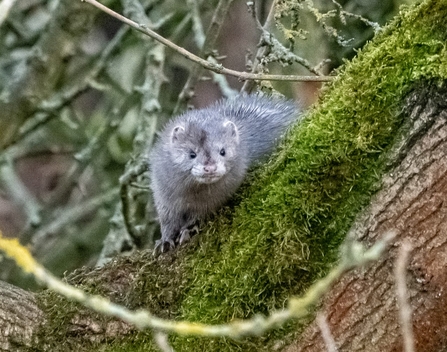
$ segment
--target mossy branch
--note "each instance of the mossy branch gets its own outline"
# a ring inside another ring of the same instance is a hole
[[[51,290],[60,294],[68,299],[79,303],[99,313],[120,319],[135,326],[141,330],[149,328],[186,335],[211,336],[229,337],[236,339],[246,336],[258,336],[269,330],[283,325],[290,320],[306,317],[311,309],[329,289],[334,282],[340,278],[342,274],[348,270],[364,265],[379,258],[390,241],[395,235],[391,232],[385,235],[383,239],[367,250],[360,243],[354,242],[347,244],[340,262],[329,274],[312,285],[303,297],[291,297],[287,309],[273,311],[267,318],[259,315],[247,320],[237,320],[227,324],[210,325],[183,321],[173,321],[155,317],[149,311],[142,309],[132,311],[123,306],[113,303],[109,299],[96,295],[90,295],[82,290],[63,282],[49,272],[33,258],[27,248],[23,247],[16,239],[7,239],[2,237],[0,231],[0,250],[16,262],[19,267],[25,272],[33,275],[36,280]]]

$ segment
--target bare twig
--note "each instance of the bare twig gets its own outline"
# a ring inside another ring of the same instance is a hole
[[[216,44],[218,36],[223,25],[226,16],[233,0],[219,0],[219,1],[214,11],[211,22],[205,34],[203,34],[204,42],[197,42],[197,46],[201,49],[199,54],[211,64],[218,65],[216,59],[211,55]],[[202,73],[203,67],[200,65],[195,65],[191,69],[187,80],[179,96],[174,112],[176,114],[185,108],[185,106],[192,97],[194,88],[199,80],[202,79]],[[213,77],[221,89],[223,94],[227,96],[231,96],[232,92],[227,82],[225,77],[213,71]],[[201,28],[193,23],[201,20],[198,17],[198,8],[197,11],[193,11],[192,18],[194,31],[195,31]],[[197,33],[193,37],[198,38]]]
[[[404,343],[404,352],[414,352],[414,339],[411,316],[412,312],[408,300],[408,293],[406,285],[406,273],[408,262],[408,257],[412,248],[410,243],[405,241],[401,245],[398,256],[396,260],[395,269],[396,290],[397,296],[397,300],[399,308],[399,314],[400,322]]]
[[[318,325],[321,331],[323,340],[324,340],[326,346],[327,352],[337,352],[337,349],[335,341],[332,335],[325,315],[321,313],[319,313],[316,318],[317,325]]]
[[[40,224],[42,219],[41,214],[42,207],[38,200],[32,195],[20,179],[15,170],[13,162],[10,157],[6,155],[0,165],[0,179],[2,180],[2,184],[14,201],[22,207],[27,217],[28,225],[37,226]]]
[[[255,0],[251,0],[253,1],[248,1],[246,4],[248,8],[249,13],[252,15],[253,19],[255,22],[257,28],[262,31],[263,27],[261,23],[257,14],[256,5]],[[273,8],[276,1],[273,1],[271,8]]]
[[[128,184],[121,184],[120,191],[121,204],[122,210],[121,208],[124,224],[126,229],[128,233],[132,239],[137,248],[141,248],[142,244],[142,235],[133,224],[132,219],[133,217],[131,203],[133,201],[129,195],[130,192]]]
[[[163,352],[174,352],[174,349],[169,345],[168,336],[164,333],[159,331],[154,333],[154,339],[157,345],[161,350]]]
[[[237,71],[226,68],[220,64],[216,64],[201,58],[168,40],[157,33],[149,29],[147,26],[139,24],[119,14],[105,6],[95,0],[82,0],[85,2],[89,3],[108,14],[137,30],[147,35],[168,47],[174,50],[186,58],[194,62],[211,71],[218,73],[236,77],[243,81],[248,80],[259,80],[282,81],[319,81],[321,82],[330,81],[334,78],[330,76],[309,76],[287,75],[275,75],[251,73]]]
[[[277,0],[273,0],[269,12],[265,21],[264,25],[261,24],[257,15],[256,11],[256,7],[254,3],[252,4],[248,3],[249,8],[255,21],[256,27],[260,30],[261,34],[261,41],[264,34],[268,29],[274,23],[274,19],[275,7]],[[259,72],[262,67],[260,65],[260,59],[269,53],[271,48],[268,46],[263,46],[259,44],[259,48],[256,54],[256,56],[251,68],[252,73]],[[253,88],[255,86],[255,82],[246,80],[244,84],[241,89],[242,92],[250,92]]]
[[[206,37],[200,17],[199,9],[197,0],[187,0],[189,7],[192,8],[192,17],[194,36],[196,44],[206,56],[207,52],[212,45],[213,47],[215,43],[210,43],[210,37],[214,40],[218,38],[213,34],[211,35],[208,30],[208,35]],[[212,72],[213,80],[219,87],[224,97],[231,97],[237,95],[237,91],[231,88],[225,76]],[[183,92],[187,92],[197,81],[199,73],[194,70],[190,73],[190,78],[180,96],[182,97]],[[217,32],[219,32],[223,22],[221,18],[219,25],[211,27]],[[218,64],[217,60],[212,56],[208,56],[207,60],[214,64]],[[219,12],[219,9],[215,10]]]
[[[0,27],[7,17],[9,13],[9,12],[16,1],[17,0],[2,0],[0,3]]]
[[[153,26],[150,20],[146,15],[146,12],[144,7],[139,0],[121,0],[121,3],[123,7],[123,11],[124,15],[136,21],[152,28],[153,28]]]
[[[198,3],[197,4],[197,0],[188,0],[186,1],[188,6],[191,10],[191,16],[193,28],[194,35],[194,39],[196,43],[196,45],[200,48],[202,48],[206,40],[202,21],[201,20]]]

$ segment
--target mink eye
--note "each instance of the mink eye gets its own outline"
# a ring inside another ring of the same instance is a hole
[[[197,155],[196,154],[194,151],[190,151],[189,154],[190,159],[192,159],[196,158]]]
[[[219,153],[220,153],[221,156],[225,156],[226,153],[224,148],[222,148]]]

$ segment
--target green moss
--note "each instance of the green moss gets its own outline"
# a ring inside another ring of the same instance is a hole
[[[189,279],[184,274],[184,268],[177,256],[191,255],[194,247],[185,247],[180,251],[176,251],[170,256],[161,257],[157,259],[153,257],[152,252],[142,252],[130,257],[119,257],[108,265],[94,270],[87,268],[78,269],[66,278],[68,283],[88,293],[107,297],[113,302],[134,310],[144,307],[160,318],[173,319],[179,315],[179,306],[183,300],[186,287],[190,286]],[[41,291],[36,297],[39,306],[46,314],[48,323],[43,325],[39,334],[45,343],[41,350],[62,351],[74,350],[81,351],[135,351],[142,350],[147,351],[147,346],[137,350],[136,346],[144,346],[151,345],[153,338],[152,333],[133,331],[127,336],[109,341],[104,341],[89,337],[87,332],[80,333],[73,328],[73,320],[82,321],[83,317],[97,321],[99,326],[104,326],[114,319],[92,311],[77,303],[68,300],[64,297],[49,290]]]
[[[446,38],[447,34],[447,1],[426,1],[421,5],[404,11],[351,61],[344,66],[333,83],[326,88],[321,101],[292,132],[282,149],[262,171],[257,172],[241,192],[240,202],[229,217],[226,209],[225,214],[212,220],[206,228],[196,252],[184,259],[188,266],[186,275],[192,278],[193,283],[181,307],[182,319],[212,323],[227,322],[234,318],[246,318],[258,313],[267,314],[269,310],[283,307],[290,295],[300,294],[314,281],[327,272],[337,258],[337,250],[356,215],[368,202],[375,191],[384,172],[388,151],[399,132],[403,117],[399,112],[406,96],[415,84],[422,80],[443,80],[447,78]],[[220,339],[174,338],[174,346],[183,351],[201,348],[209,350],[251,350],[269,349],[279,332],[275,332],[266,338],[241,344]]]

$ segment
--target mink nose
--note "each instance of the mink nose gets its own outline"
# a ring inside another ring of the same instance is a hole
[[[203,169],[205,173],[214,173],[217,169],[217,168],[216,164],[211,164],[207,165],[204,165]]]

